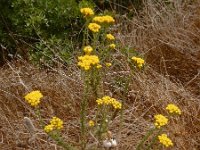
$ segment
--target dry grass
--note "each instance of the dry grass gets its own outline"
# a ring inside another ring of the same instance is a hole
[[[165,108],[168,103],[175,103],[182,109],[183,113],[179,119],[172,121],[166,130],[175,143],[174,149],[196,150],[200,149],[200,105],[199,96],[200,86],[198,81],[200,81],[198,70],[200,67],[199,61],[200,57],[200,28],[199,11],[200,4],[198,1],[193,4],[175,2],[175,9],[170,9],[161,3],[154,4],[149,1],[145,8],[143,14],[130,21],[126,22],[127,30],[122,29],[122,33],[127,32],[117,38],[126,46],[134,47],[144,54],[147,60],[148,65],[143,72],[137,72],[132,76],[127,97],[123,97],[124,93],[122,86],[117,83],[123,82],[123,78],[130,74],[129,69],[124,61],[120,51],[117,51],[115,56],[118,60],[121,66],[120,70],[116,70],[115,66],[108,72],[105,82],[106,92],[111,94],[118,99],[125,100],[124,122],[120,131],[118,117],[111,124],[111,130],[116,136],[119,143],[119,150],[124,149],[133,150],[138,142],[152,125],[153,119],[153,115],[159,113],[165,113]],[[50,71],[46,70],[41,70],[24,62],[13,62],[0,69],[0,149],[6,150],[15,149],[60,149],[40,128],[38,121],[33,111],[29,105],[24,102],[23,97],[28,91],[38,89],[45,95],[41,105],[42,116],[46,120],[55,115],[64,120],[65,126],[63,133],[65,140],[75,145],[79,142],[79,107],[82,96],[82,82],[80,78],[80,70],[74,66],[65,68],[57,68]],[[29,117],[33,120],[35,127],[39,129],[37,137],[33,140],[30,140],[31,136],[22,123],[25,116]],[[89,137],[89,146],[95,143],[95,138]],[[91,109],[87,112],[92,115],[95,108],[91,106]]]
[[[159,72],[164,75],[170,75],[170,78],[175,82],[179,82],[183,83],[184,87],[191,90],[198,95],[200,95],[199,91],[200,91],[200,52],[200,17],[199,19],[200,11],[200,1],[195,1],[191,2],[186,0],[173,2],[167,6],[162,2],[155,2],[153,0],[147,2],[145,6],[144,11],[132,20],[127,21],[127,18],[120,32],[125,32],[124,36],[119,36],[122,42],[126,46],[133,47],[144,54],[149,65],[150,65]],[[123,29],[126,27],[126,30]]]

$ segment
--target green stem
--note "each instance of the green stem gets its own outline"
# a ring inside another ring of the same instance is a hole
[[[153,132],[157,129],[155,128],[151,129],[150,129],[145,136],[140,142],[137,146],[136,149],[136,150],[140,150],[142,145],[143,145],[145,141],[149,138],[149,136],[153,134]]]
[[[83,95],[84,93],[83,99],[81,103],[81,116],[80,120],[81,124],[81,145],[83,150],[85,149],[86,145],[86,125],[85,127],[86,123],[86,112],[87,108],[88,94],[88,84],[89,86],[87,72],[85,72],[84,87],[84,91]]]
[[[131,76],[128,76],[127,82],[126,82],[124,90],[124,96],[122,97],[124,97],[122,101],[122,107],[120,111],[120,124],[119,128],[120,130],[118,131],[122,131],[122,125],[124,120],[123,119],[123,115],[124,109],[125,99],[128,99],[128,94],[129,84],[131,80]]]
[[[162,132],[162,128],[160,129],[159,129],[158,133],[154,136],[151,142],[147,148],[147,150],[149,150],[150,149],[153,144],[154,146],[155,141],[156,142],[158,135]]]
[[[39,122],[42,127],[42,129],[45,125],[45,124],[41,116],[41,114],[39,108],[36,108],[35,113],[37,117],[39,120]]]
[[[75,150],[72,146],[64,142],[64,141],[61,136],[57,133],[53,134],[49,134],[51,138],[55,140],[57,143],[59,145],[65,149],[66,150]]]

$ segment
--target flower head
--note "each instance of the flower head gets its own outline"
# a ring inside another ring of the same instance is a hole
[[[54,129],[53,125],[49,124],[50,125],[46,125],[44,128],[44,130],[47,134],[48,133],[54,130]]]
[[[89,126],[92,127],[95,125],[94,121],[92,120],[91,119],[88,123]]]
[[[135,57],[135,56],[131,58],[137,65],[138,68],[142,68],[144,65],[144,59],[137,57]]]
[[[98,56],[94,55],[86,55],[78,57],[79,63],[78,61],[78,66],[79,66],[85,70],[87,71],[88,70],[93,66],[95,66],[99,65],[99,60]]]
[[[116,39],[115,38],[112,34],[107,34],[106,37],[106,39],[111,41]]]
[[[80,11],[84,16],[84,17],[88,17],[94,15],[94,11],[90,8],[81,8]]]
[[[155,120],[155,121],[154,125],[158,128],[159,128],[166,125],[168,123],[168,119],[164,116],[160,114],[154,116]]]
[[[114,49],[116,48],[116,45],[115,44],[111,44],[110,43],[109,48]]]
[[[166,134],[163,134],[158,136],[159,142],[165,146],[166,147],[173,146],[173,144],[171,140],[171,139],[168,138]]]
[[[37,91],[33,91],[29,93],[24,97],[25,99],[30,105],[35,107],[38,106],[39,102],[40,104],[40,99],[44,96],[42,94],[38,89]]]
[[[50,122],[50,124],[49,124],[44,127],[44,131],[48,133],[54,130],[61,130],[63,127],[63,121],[57,117],[53,117]]]
[[[89,54],[93,51],[93,48],[90,46],[85,46],[83,50],[85,53],[86,54],[90,55]]]
[[[108,96],[105,96],[100,99],[97,99],[96,101],[99,106],[104,105],[109,105],[113,106],[114,109],[121,109],[122,107],[122,106],[121,102],[120,102],[115,99]]]
[[[98,69],[102,68],[102,65],[99,64],[95,67]]]
[[[113,66],[111,65],[113,64],[109,63],[104,64],[108,67]]]
[[[56,117],[53,117],[51,121],[50,122],[51,125],[53,125],[54,129],[58,129],[59,130],[63,128],[63,121],[60,119]]]
[[[90,23],[88,26],[88,27],[91,31],[95,33],[98,32],[99,32],[99,31],[101,27],[101,26],[96,23]]]
[[[174,114],[176,114],[181,115],[181,111],[176,105],[172,104],[168,104],[166,108],[167,111],[168,109],[169,113]]]
[[[101,24],[104,23],[110,24],[115,22],[114,18],[112,16],[106,15],[104,16],[97,16],[93,18],[93,22],[96,22]]]

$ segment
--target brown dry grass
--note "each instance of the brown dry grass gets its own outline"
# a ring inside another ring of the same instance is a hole
[[[200,149],[200,111],[199,90],[200,86],[198,81],[200,81],[198,70],[200,67],[199,61],[200,57],[200,22],[199,18],[200,14],[199,9],[200,5],[199,1],[191,4],[175,2],[175,9],[172,10],[165,6],[161,3],[157,3],[158,7],[149,1],[146,6],[142,15],[130,21],[126,21],[127,31],[123,25],[122,34],[117,38],[122,42],[124,46],[134,47],[140,50],[145,56],[148,64],[144,71],[135,73],[132,77],[125,103],[124,121],[121,129],[119,132],[119,119],[117,118],[112,122],[110,130],[115,134],[119,144],[118,150],[126,149],[133,150],[138,142],[152,125],[153,119],[153,115],[159,113],[165,113],[165,108],[168,103],[175,103],[180,107],[183,113],[177,120],[171,121],[166,131],[170,136],[175,144],[174,149],[196,150]],[[23,118],[26,116],[31,118],[35,124],[36,128],[40,129],[37,119],[31,107],[23,101],[23,97],[28,91],[38,89],[45,95],[41,105],[42,116],[46,120],[55,115],[64,120],[65,124],[65,128],[63,131],[63,136],[66,141],[76,145],[79,140],[79,114],[82,89],[82,82],[80,78],[80,70],[74,66],[65,68],[57,68],[50,71],[46,70],[41,70],[24,62],[13,62],[0,69],[0,149],[6,150],[15,149],[61,149],[39,129],[38,137],[34,140],[30,141],[30,135],[23,125]],[[114,66],[109,72],[105,81],[106,93],[112,93],[114,97],[122,100],[123,90],[118,83],[120,81],[130,73],[121,53],[117,51],[115,56],[118,60],[122,67],[118,71]],[[95,142],[95,139],[91,137],[89,143],[90,147]],[[92,106],[88,113],[93,114],[94,109]]]

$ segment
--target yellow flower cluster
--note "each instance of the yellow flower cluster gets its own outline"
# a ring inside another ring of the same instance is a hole
[[[111,44],[108,46],[112,49],[115,49],[116,47],[116,45],[115,44]]]
[[[99,64],[95,67],[98,69],[102,68],[102,65]]]
[[[99,32],[99,31],[101,27],[101,26],[96,23],[90,23],[88,26],[88,27],[91,31],[95,33],[98,32]]]
[[[112,64],[110,63],[106,63],[107,68],[108,67],[112,66]]]
[[[93,18],[93,22],[96,22],[101,24],[102,23],[107,23],[108,24],[116,22],[115,21],[113,17],[108,15],[104,15],[106,16],[97,16]]]
[[[81,8],[80,11],[85,17],[88,17],[94,15],[94,11],[90,8]]]
[[[79,66],[85,70],[86,70],[86,71],[90,69],[91,67],[97,65],[95,66],[99,65],[99,60],[98,56],[94,55],[86,55],[78,57],[79,63],[78,61],[78,66]]]
[[[95,125],[94,121],[92,120],[91,119],[88,123],[89,126],[92,127]]]
[[[137,57],[133,56],[135,57],[130,58],[137,64],[138,68],[142,68],[144,64],[144,60],[141,58]]]
[[[168,104],[166,108],[167,111],[168,109],[169,113],[174,114],[176,114],[181,115],[181,111],[176,105],[172,104]]]
[[[44,129],[44,131],[48,133],[54,130],[61,130],[63,127],[63,121],[60,119],[56,117],[53,117],[51,121],[50,120],[50,124],[45,126]]]
[[[108,96],[104,96],[103,98],[99,99],[96,100],[97,104],[100,105],[111,105],[116,109],[121,109],[122,108],[122,104],[118,101],[115,99]]]
[[[93,50],[94,49],[90,46],[85,46],[83,50],[85,53],[85,54],[89,55]]]
[[[170,140],[166,134],[160,134],[162,135],[158,136],[159,142],[165,146],[166,147],[173,146],[173,144],[171,140],[171,138]]]
[[[111,41],[116,39],[115,38],[112,34],[111,34],[106,34],[106,39]]]
[[[168,123],[168,119],[164,116],[160,114],[154,116],[155,120],[155,121],[154,125],[158,128],[159,128],[166,125]]]
[[[30,105],[35,107],[38,106],[39,102],[40,104],[40,99],[44,96],[42,94],[38,89],[37,91],[33,91],[29,93],[24,97],[25,99]]]

